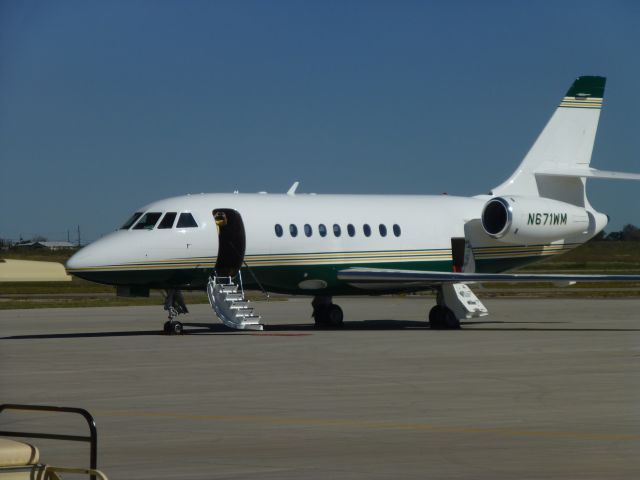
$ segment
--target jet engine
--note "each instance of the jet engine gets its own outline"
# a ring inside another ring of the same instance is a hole
[[[567,203],[539,197],[509,196],[491,198],[484,206],[481,217],[482,227],[488,235],[502,242],[523,244],[540,243],[547,243],[581,234],[588,234],[590,230],[590,218],[594,218],[586,209]]]

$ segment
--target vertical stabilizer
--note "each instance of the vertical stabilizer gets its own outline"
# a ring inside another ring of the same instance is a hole
[[[590,164],[604,93],[606,78],[597,76],[583,76],[576,79],[541,133],[517,169],[507,181],[492,190],[493,195],[520,195],[545,197],[582,206],[588,205],[584,192],[585,180],[580,175]],[[544,175],[536,175],[536,173],[559,169],[570,174],[556,177]],[[570,176],[575,168],[576,176]]]

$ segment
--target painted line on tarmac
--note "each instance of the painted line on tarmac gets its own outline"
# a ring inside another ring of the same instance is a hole
[[[314,334],[312,333],[252,333],[249,335],[258,336],[278,336],[289,337],[310,336]]]
[[[550,438],[559,438],[589,441],[602,441],[606,442],[619,441],[640,441],[640,434],[627,434],[532,430],[486,427],[447,426],[421,423],[378,422],[362,420],[336,419],[298,418],[262,416],[232,415],[208,415],[186,414],[168,412],[96,411],[97,415],[116,417],[162,418],[181,419],[187,421],[200,421],[239,423],[299,427],[349,427],[359,429],[421,431],[432,433],[469,434],[484,434],[509,437]]]

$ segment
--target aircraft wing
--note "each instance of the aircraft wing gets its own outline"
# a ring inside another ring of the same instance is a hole
[[[415,286],[423,285],[427,287],[445,283],[499,282],[559,282],[564,283],[569,282],[630,281],[640,281],[640,275],[564,274],[539,274],[517,273],[474,273],[403,270],[376,268],[350,268],[338,272],[338,279],[356,284],[375,284],[400,285],[405,284]]]

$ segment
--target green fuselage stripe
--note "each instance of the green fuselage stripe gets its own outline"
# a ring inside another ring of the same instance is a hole
[[[338,272],[348,268],[359,267],[433,271],[452,271],[453,267],[450,249],[382,252],[327,252],[300,254],[247,255],[246,261],[252,271],[242,268],[243,279],[247,288],[258,288],[252,276],[255,275],[264,288],[275,293],[340,295],[347,294],[380,293],[411,290],[406,287],[390,286],[386,289],[364,290],[337,279]],[[77,271],[69,270],[75,275],[95,282],[116,285],[144,286],[155,288],[203,289],[215,266],[215,257],[199,257],[187,259],[175,259],[120,265],[110,265]],[[475,249],[476,271],[480,273],[496,273],[515,268],[567,251],[577,245],[534,245],[528,246],[487,247]],[[299,284],[306,280],[322,280],[327,286],[320,291],[301,290]]]

